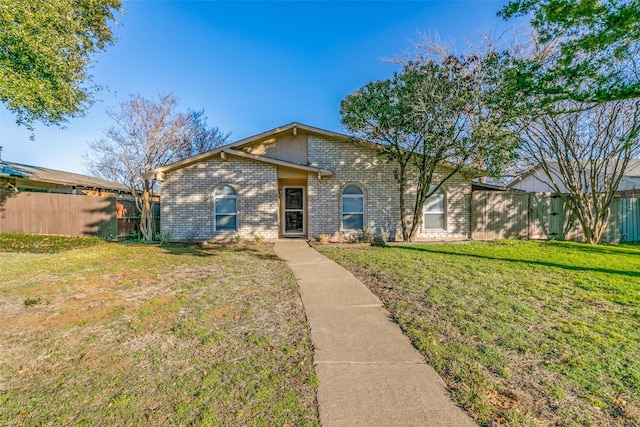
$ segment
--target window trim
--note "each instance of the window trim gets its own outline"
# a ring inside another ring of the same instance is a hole
[[[343,187],[340,193],[340,231],[362,231],[365,226],[365,219],[366,206],[365,193],[363,189],[360,185],[353,183],[346,183]],[[346,228],[344,225],[344,215],[362,215],[362,229],[356,229]],[[344,198],[358,199],[362,199],[362,211],[360,212],[351,211],[347,212],[344,211]],[[350,187],[355,187],[360,190],[360,194],[345,194],[344,191]]]
[[[422,229],[426,231],[427,230],[447,230],[447,210],[446,195],[444,190],[441,185],[424,203],[423,207],[422,222]],[[426,211],[426,204],[433,196],[441,193],[442,201],[442,210],[434,211]],[[437,216],[442,215],[442,220],[443,228],[428,228],[426,225],[426,215]],[[433,189],[437,185],[433,185],[429,187],[429,192],[433,191]]]
[[[214,232],[238,232],[238,197],[236,189],[232,186],[228,184],[221,184],[214,190],[213,197],[214,206],[213,213],[213,218]],[[231,213],[217,213],[217,201],[223,199],[235,199],[235,212]],[[226,229],[218,230],[217,223],[217,216],[235,216],[235,225],[234,229]],[[229,187],[235,193],[232,195],[226,194],[220,195],[215,194],[224,187]]]

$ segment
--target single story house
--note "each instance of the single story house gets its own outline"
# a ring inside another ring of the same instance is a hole
[[[122,184],[86,175],[17,163],[0,160],[0,189],[12,191],[86,195],[95,196],[109,196],[129,193],[128,188]]]
[[[294,122],[153,170],[147,176],[162,182],[161,232],[171,236],[171,240],[211,240],[258,236],[269,239],[288,237],[317,237],[322,234],[333,236],[354,234],[366,228],[389,232],[392,239],[401,239],[398,183],[394,177],[395,166],[380,155],[380,147],[374,144],[357,141],[346,135]],[[426,204],[422,226],[417,237],[421,240],[462,240],[470,238],[471,178],[456,172]],[[436,173],[443,176],[451,171],[442,165]]]
[[[554,188],[551,184],[550,180],[540,166],[535,166],[516,177],[506,185],[510,189],[536,193],[555,192]],[[640,159],[631,159],[628,164],[627,168],[618,188],[618,193],[623,197],[636,197],[640,196]],[[568,192],[563,184],[563,180],[560,175],[557,161],[549,161],[550,172],[559,187],[561,193]]]

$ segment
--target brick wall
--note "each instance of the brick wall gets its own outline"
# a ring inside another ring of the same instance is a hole
[[[316,237],[320,234],[333,235],[341,231],[341,190],[351,183],[357,185],[363,190],[365,207],[364,220],[366,225],[375,227],[378,234],[382,229],[389,230],[394,237],[399,225],[399,212],[397,184],[394,178],[392,165],[386,163],[385,159],[378,155],[378,151],[362,145],[334,140],[310,134],[308,143],[309,163],[314,166],[326,168],[334,171],[331,177],[322,177],[319,181],[316,174],[309,174],[308,183],[308,212],[309,236]]]
[[[398,184],[394,177],[395,165],[387,162],[375,149],[349,142],[342,142],[315,135],[309,134],[309,164],[333,170],[334,174],[330,177],[323,177],[319,181],[316,174],[309,174],[308,183],[308,211],[309,237],[316,237],[320,234],[334,235],[340,232],[341,220],[341,191],[346,185],[356,184],[363,190],[365,201],[365,225],[375,228],[377,234],[382,230],[388,230],[393,238],[401,239],[399,197]],[[465,239],[470,237],[470,220],[471,182],[458,174],[448,180],[442,188],[445,195],[446,226],[444,230],[419,230],[417,238],[425,239]],[[441,179],[449,171],[443,168],[436,171],[437,179]],[[407,207],[412,207],[411,188],[406,201]]]
[[[230,155],[226,162],[218,157],[168,173],[162,187],[161,231],[171,233],[172,240],[200,240],[221,238],[261,236],[265,238],[278,238],[278,189],[277,166]],[[309,165],[333,170],[333,176],[318,178],[317,174],[309,173],[307,185],[308,221],[308,237],[316,237],[320,234],[334,235],[341,232],[341,193],[343,188],[350,184],[355,184],[363,190],[365,203],[365,224],[375,228],[376,233],[387,229],[393,238],[401,239],[398,185],[394,177],[395,165],[388,163],[374,148],[349,142],[343,142],[309,133],[308,145]],[[417,239],[467,239],[470,235],[471,182],[460,175],[455,175],[442,187],[445,195],[446,224],[444,230],[419,230]],[[238,195],[238,233],[214,233],[213,194],[219,185],[231,185]],[[411,208],[413,201],[410,194],[407,199],[407,206]],[[439,169],[438,174],[446,174],[448,169]]]
[[[278,203],[277,170],[276,166],[252,160],[229,155],[227,162],[217,157],[166,174],[166,180],[162,184],[161,223],[161,232],[170,234],[173,241],[194,240],[222,239],[238,236],[248,238],[254,236],[260,236],[266,238],[278,238]],[[213,197],[214,191],[221,185],[229,185],[234,188],[237,194],[238,215],[237,219],[238,229],[237,233],[223,232],[214,232]]]

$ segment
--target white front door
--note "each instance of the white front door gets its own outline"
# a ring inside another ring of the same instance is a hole
[[[305,192],[304,187],[295,186],[297,187],[283,187],[283,214],[282,218],[283,234],[292,236],[294,235],[305,236]]]

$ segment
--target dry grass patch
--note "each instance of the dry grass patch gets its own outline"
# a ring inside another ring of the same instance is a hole
[[[0,258],[0,401],[0,425],[157,424],[180,425],[318,425],[311,348],[304,313],[293,275],[267,246],[250,244],[211,247],[102,244],[55,253],[4,252]]]

